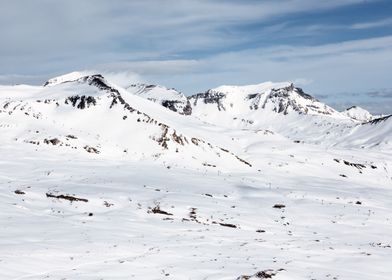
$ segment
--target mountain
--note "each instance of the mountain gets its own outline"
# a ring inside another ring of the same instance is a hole
[[[338,145],[347,146],[345,141],[360,131],[358,121],[365,122],[372,117],[368,112],[358,107],[353,107],[341,113],[314,98],[289,82],[276,83],[268,82],[255,85],[241,86],[222,86],[188,97],[176,90],[157,85],[136,84],[124,89],[112,83],[99,74],[92,74],[85,72],[74,72],[50,79],[41,87],[34,87],[18,90],[14,87],[13,98],[3,103],[2,110],[10,115],[17,111],[25,117],[44,118],[56,123],[54,130],[61,126],[74,127],[74,117],[57,120],[59,111],[68,110],[70,115],[85,120],[85,115],[92,119],[102,120],[93,125],[91,120],[84,124],[84,133],[105,139],[106,143],[115,143],[116,148],[105,145],[93,139],[78,145],[80,149],[93,144],[102,148],[98,149],[102,154],[105,150],[122,154],[126,151],[145,156],[147,152],[134,148],[137,143],[155,143],[148,151],[149,156],[162,154],[156,144],[166,147],[171,151],[177,151],[182,144],[193,146],[189,139],[199,139],[207,145],[214,143],[214,149],[219,149],[219,145],[223,143],[232,149],[231,153],[243,153],[242,149],[226,141],[227,137],[211,132],[212,127],[223,129],[230,128],[271,131],[293,141],[297,141],[328,146]],[[367,139],[363,134],[355,141],[347,142],[354,147],[362,147],[365,142],[367,147],[376,147],[381,144],[389,146],[389,141],[384,141],[383,136],[375,131],[380,137],[372,137],[364,142],[360,139]],[[139,131],[136,138],[126,133],[122,136],[121,145],[115,135],[120,135],[119,131],[130,129]],[[42,143],[46,138],[39,139],[38,135],[27,136],[23,141]],[[198,160],[200,165],[213,159]],[[19,94],[25,97],[20,100],[15,99]],[[54,136],[46,135],[59,140],[61,135]],[[185,152],[188,157],[195,158],[191,153]],[[32,101],[33,96],[43,98]],[[77,112],[88,108],[86,113]],[[51,108],[50,104],[56,104],[55,109]],[[206,154],[206,148],[199,151]],[[206,123],[211,127],[204,129]],[[64,130],[63,136],[68,135]],[[50,108],[50,115],[46,112]],[[219,151],[212,154],[218,155]],[[63,137],[62,142],[67,141]]]
[[[222,127],[255,130],[268,130],[281,135],[293,141],[305,142],[327,146],[338,144],[341,137],[348,134],[359,123],[316,99],[291,83],[287,82],[277,83],[267,82],[262,84],[243,86],[222,86],[189,97],[192,107],[192,115],[205,122]]]
[[[202,121],[218,127],[272,131],[294,141],[306,142],[328,146],[339,145],[347,146],[345,141],[357,133],[360,122],[366,122],[374,118],[370,113],[360,107],[354,106],[340,113],[334,109],[323,103],[289,82],[274,83],[266,82],[261,84],[241,86],[222,86],[197,94],[187,97],[176,90],[157,85],[138,84],[127,88],[129,92],[159,104],[173,111],[183,115],[190,115]],[[367,147],[387,144],[382,135],[374,132],[381,137],[373,137],[365,141],[360,141],[364,136],[356,141],[348,141],[354,147],[362,147],[365,142]]]
[[[391,274],[391,251],[392,115],[361,122],[335,110],[312,97],[290,83],[267,83],[251,86],[223,86],[188,97],[175,90],[161,86],[140,84],[124,88],[98,73],[76,72],[51,79],[42,86],[0,86],[0,279],[275,279],[389,279]]]
[[[56,146],[62,150],[80,150],[90,153],[102,154],[104,156],[125,158],[130,157],[142,159],[147,158],[170,161],[170,158],[189,158],[189,163],[217,165],[226,164],[232,160],[231,164],[246,166],[250,165],[223,147],[218,147],[199,137],[197,130],[190,128],[185,128],[181,121],[176,123],[176,119],[181,119],[179,115],[112,84],[99,74],[84,76],[79,73],[73,74],[49,80],[44,87],[34,87],[26,91],[21,90],[0,103],[0,113],[10,122],[15,133],[10,139],[15,139],[19,142],[32,144],[41,149],[42,146]],[[29,130],[19,131],[21,124],[29,126]],[[232,159],[222,161],[226,156]]]
[[[190,100],[193,106],[196,110],[200,107],[215,107],[219,110],[233,113],[260,110],[269,110],[277,113],[286,115],[292,113],[318,115],[336,115],[338,112],[309,95],[305,93],[300,88],[296,87],[291,83],[276,83],[269,82],[261,84],[244,86],[221,86],[217,88],[208,90],[207,92],[191,96]],[[205,110],[203,108],[198,110]]]
[[[171,110],[180,114],[186,115],[190,115],[192,112],[192,108],[186,96],[180,92],[174,89],[169,89],[165,87],[157,85],[138,84],[134,84],[126,89],[133,94],[137,95],[144,98],[157,103]]]
[[[353,107],[348,108],[342,112],[341,113],[346,116],[358,121],[365,122],[367,122],[373,119],[373,116],[366,110],[360,107],[356,106],[351,106]]]

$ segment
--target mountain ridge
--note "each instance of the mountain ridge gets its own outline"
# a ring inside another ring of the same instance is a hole
[[[212,165],[217,165],[222,157],[235,165],[252,166],[248,162],[227,149],[214,145],[198,136],[197,130],[188,129],[184,134],[182,126],[174,122],[166,123],[173,115],[178,116],[173,112],[168,112],[162,107],[113,85],[100,74],[79,77],[72,81],[66,81],[41,88],[45,99],[9,100],[2,102],[0,113],[4,113],[10,118],[15,117],[18,122],[22,119],[32,127],[19,136],[18,140],[38,146],[44,144],[75,149],[83,149],[90,153],[100,154],[105,153],[107,157],[111,152],[123,157],[130,153],[136,154],[143,157],[148,155],[152,158],[167,157],[187,157],[200,164],[207,162]],[[46,131],[39,130],[36,123],[33,119],[40,121],[44,126]],[[131,129],[132,133],[126,131]],[[64,120],[60,116],[65,116]]]
[[[142,116],[146,116],[146,122],[158,123],[163,127],[175,127],[174,131],[169,133],[171,141],[178,139],[175,131],[190,135],[199,135],[198,139],[204,138],[205,143],[215,143],[218,147],[222,140],[216,141],[217,137],[214,130],[236,129],[254,131],[271,131],[284,137],[291,141],[300,141],[327,146],[339,145],[357,147],[363,147],[362,143],[366,143],[365,147],[389,146],[388,135],[389,128],[382,129],[378,126],[371,131],[378,137],[371,137],[372,140],[354,141],[354,135],[364,129],[357,129],[366,121],[355,118],[351,115],[339,112],[319,101],[290,82],[275,83],[269,82],[254,85],[242,86],[221,86],[196,95],[187,96],[176,90],[157,85],[135,84],[127,88],[122,88],[110,82],[102,74],[87,74],[81,71],[72,73],[51,79],[41,87],[24,88],[16,87],[15,98],[19,93],[22,99],[33,100],[41,96],[40,102],[47,103],[55,102],[59,104],[55,97],[62,93],[66,97],[64,102],[78,109],[94,106],[97,101],[94,96],[101,91],[109,92],[111,99],[109,109],[118,105],[122,106],[125,111],[135,112]],[[225,140],[224,145],[239,152],[238,147]],[[167,146],[167,137],[158,137],[162,145]],[[43,112],[33,112],[34,117],[40,117]],[[135,109],[135,105],[144,108],[145,112]],[[3,102],[4,111],[11,105]],[[353,107],[347,112],[358,111],[358,107]],[[369,138],[366,134],[360,133],[362,139]],[[18,105],[21,110],[28,105]],[[129,116],[123,115],[123,121]],[[95,91],[91,88],[96,87],[99,91]],[[345,144],[345,139],[351,140]],[[167,129],[163,129],[163,135]],[[9,115],[14,112],[8,111]],[[156,106],[151,105],[156,102]]]

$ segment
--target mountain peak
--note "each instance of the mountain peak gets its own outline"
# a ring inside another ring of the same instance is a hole
[[[362,108],[358,106],[352,106],[341,112],[341,113],[346,116],[358,121],[366,122],[372,120],[373,118],[372,114],[365,109]]]
[[[100,74],[87,71],[75,71],[70,73],[69,73],[59,76],[49,79],[48,81],[44,83],[44,86],[53,86],[67,82],[72,82],[87,76],[97,75],[101,75]]]
[[[126,89],[133,94],[137,95],[144,98],[159,104],[175,112],[185,115],[190,115],[192,111],[191,105],[186,96],[182,93],[173,88],[170,89],[160,85],[142,84],[134,84]]]

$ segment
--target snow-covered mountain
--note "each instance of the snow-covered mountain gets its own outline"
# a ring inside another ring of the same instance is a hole
[[[192,115],[208,123],[228,128],[269,130],[280,134],[293,141],[321,144],[326,146],[330,146],[340,143],[339,138],[350,133],[359,123],[337,111],[307,94],[301,89],[288,82],[276,83],[268,82],[262,84],[243,86],[222,86],[189,97],[192,107]]]
[[[221,157],[229,157],[233,160],[232,164],[244,165],[240,158],[222,147],[215,146],[205,140],[200,138],[197,131],[187,128],[179,122],[174,119],[181,119],[179,115],[114,85],[109,82],[100,74],[84,76],[75,73],[52,79],[42,87],[32,87],[25,91],[16,89],[15,93],[4,100],[0,104],[0,112],[12,125],[8,128],[9,133],[16,132],[10,138],[18,141],[35,145],[40,148],[44,145],[57,146],[62,150],[66,149],[84,150],[90,153],[102,154],[107,157],[130,157],[143,159],[147,157],[156,159],[173,157],[177,158],[188,157],[199,164],[209,164],[213,165],[227,163],[227,159],[222,162]],[[30,129],[23,131],[19,130],[27,125]],[[182,130],[186,130],[188,134],[184,134]]]
[[[133,94],[137,95],[149,100],[157,103],[175,112],[185,115],[190,115],[192,112],[192,108],[186,96],[180,92],[174,89],[169,89],[165,87],[158,85],[134,84],[126,89]]]
[[[352,106],[352,107],[345,109],[347,110],[342,111],[342,114],[355,120],[363,122],[367,122],[373,119],[373,116],[366,110],[360,107],[356,106]]]
[[[359,110],[341,113],[315,99],[290,83],[267,83],[251,86],[223,86],[188,97],[175,90],[161,86],[140,84],[124,89],[98,73],[76,72],[48,80],[43,86],[0,86],[0,279],[272,279],[276,280],[299,279],[389,279],[392,272],[391,208],[392,182],[392,115],[367,121],[352,119]]]
[[[208,90],[207,92],[195,95],[190,98],[192,104],[195,108],[204,107],[215,107],[219,110],[235,113],[239,112],[244,113],[250,110],[269,110],[286,115],[292,113],[319,115],[333,115],[338,114],[338,112],[307,94],[301,89],[296,87],[291,83],[276,83],[268,82],[262,84],[243,86],[221,86],[217,88]]]

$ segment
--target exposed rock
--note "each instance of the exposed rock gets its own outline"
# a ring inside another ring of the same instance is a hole
[[[73,202],[73,201],[77,201],[88,202],[88,200],[86,199],[73,196],[69,195],[55,195],[51,193],[46,193],[46,197],[51,198],[62,199],[67,200]]]
[[[283,204],[276,204],[272,207],[274,208],[281,209],[287,207]]]
[[[23,195],[26,193],[20,190],[15,190],[14,193],[16,194]]]
[[[87,146],[84,146],[84,148],[87,152],[92,153],[98,154],[100,153],[98,149],[94,147],[89,146],[85,145]]]
[[[218,224],[225,227],[236,228],[237,228],[237,226],[233,224],[227,223],[220,223]]]
[[[150,212],[155,214],[159,214],[172,216],[173,214],[163,210],[161,210],[159,205],[156,205]]]
[[[224,93],[216,92],[213,90],[208,90],[207,92],[203,93],[199,93],[195,95],[190,96],[189,99],[191,103],[193,106],[197,106],[200,99],[204,104],[216,104],[219,111],[224,110],[225,110],[225,108],[222,103],[222,99],[226,97]]]
[[[65,104],[69,104],[70,101],[73,107],[75,107],[79,109],[83,109],[88,108],[91,106],[95,106],[97,102],[95,98],[91,96],[87,96],[83,95],[82,96],[74,95],[76,96],[72,96],[68,97],[65,101]]]
[[[61,143],[61,141],[57,138],[54,138],[50,139],[44,139],[44,143],[47,144],[57,145]]]

